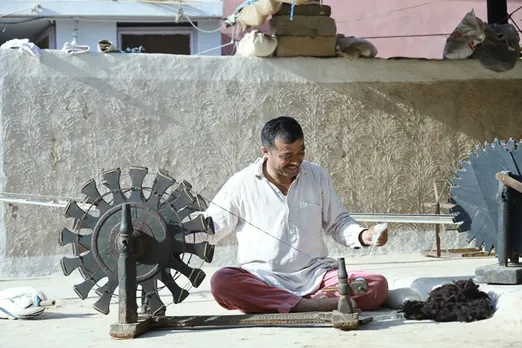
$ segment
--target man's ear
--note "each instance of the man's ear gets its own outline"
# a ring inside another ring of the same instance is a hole
[[[262,146],[261,147],[260,149],[261,151],[265,156],[266,157],[268,156],[269,152],[269,151],[266,147]]]

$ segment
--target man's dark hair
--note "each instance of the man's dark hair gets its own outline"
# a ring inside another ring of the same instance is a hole
[[[280,116],[269,121],[265,124],[261,132],[261,141],[263,145],[268,149],[273,148],[276,137],[286,144],[290,144],[304,137],[304,135],[301,127],[297,120],[291,117],[287,116]]]

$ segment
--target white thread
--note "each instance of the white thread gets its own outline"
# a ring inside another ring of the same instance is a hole
[[[212,30],[204,30],[196,26],[191,20],[188,16],[183,13],[183,17],[185,17],[190,24],[197,30],[204,33],[214,33],[220,31],[224,28],[224,24],[219,27],[219,28]]]
[[[369,253],[368,257],[368,261],[369,260],[372,254],[378,240],[382,234],[387,228],[387,223],[381,223],[374,226],[374,230],[376,234],[373,236],[372,241],[372,246]]]

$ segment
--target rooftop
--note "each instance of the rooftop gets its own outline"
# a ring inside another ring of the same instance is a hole
[[[123,342],[109,337],[109,326],[117,321],[117,303],[111,304],[111,313],[106,316],[98,313],[91,307],[97,298],[93,290],[91,296],[82,301],[76,295],[71,287],[83,280],[76,271],[69,278],[59,274],[44,278],[6,280],[0,281],[0,289],[18,286],[30,286],[40,289],[57,302],[56,307],[51,307],[35,320],[3,321],[0,327],[2,334],[2,347],[50,347],[57,348],[74,346],[79,347],[135,347],[152,346],[156,348],[178,346],[186,348],[219,344],[223,347],[322,347],[344,347],[362,344],[366,347],[411,347],[434,346],[447,348],[454,347],[462,348],[484,346],[513,347],[519,344],[522,336],[521,323],[522,286],[498,286],[480,285],[483,291],[494,291],[501,294],[497,312],[491,319],[470,323],[437,323],[429,321],[405,321],[401,319],[391,319],[393,311],[385,309],[363,315],[373,315],[375,320],[356,331],[342,332],[329,327],[279,328],[188,329],[181,331],[166,330],[149,332],[138,338]],[[434,286],[457,279],[472,277],[477,267],[497,263],[494,257],[480,258],[435,259],[414,255],[397,256],[374,256],[369,264],[365,259],[346,259],[348,269],[365,270],[381,273],[388,277],[390,288],[412,286],[425,293]],[[208,276],[200,288],[191,290],[191,295],[181,304],[168,306],[167,315],[209,315],[232,314],[216,305],[209,292],[209,278],[216,268],[203,267]],[[163,302],[169,303],[170,299],[167,293],[162,293]]]

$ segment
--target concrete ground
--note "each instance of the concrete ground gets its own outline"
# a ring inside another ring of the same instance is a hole
[[[487,320],[471,323],[437,323],[429,321],[405,321],[401,319],[386,319],[392,311],[386,309],[368,314],[375,315],[375,320],[355,331],[343,332],[328,327],[252,328],[166,330],[150,332],[133,340],[114,340],[109,335],[109,326],[117,321],[117,303],[111,305],[111,313],[106,316],[98,313],[91,307],[97,298],[93,290],[90,297],[82,301],[76,295],[72,287],[83,280],[76,271],[69,278],[59,274],[46,278],[7,280],[0,281],[0,290],[17,286],[30,286],[44,291],[48,297],[57,300],[56,306],[48,308],[42,315],[32,320],[0,320],[0,348],[21,347],[72,347],[76,348],[91,347],[171,347],[176,346],[185,348],[196,347],[305,347],[309,348],[348,347],[358,344],[373,348],[382,347],[420,347],[429,345],[435,347],[477,347],[481,346],[508,347],[520,347],[522,339],[522,286],[496,286],[480,285],[483,291],[494,291],[500,294],[499,308],[494,316]],[[419,290],[426,292],[433,286],[454,279],[472,277],[477,267],[495,263],[495,258],[479,258],[437,259],[414,255],[406,255],[399,257],[374,256],[368,264],[366,258],[346,259],[347,267],[353,270],[367,270],[381,273],[388,277],[390,289],[413,285]],[[209,292],[209,278],[216,268],[203,267],[207,274],[207,278],[199,289],[192,289],[191,294],[182,304],[168,306],[167,315],[208,315],[231,314],[218,306],[213,300]],[[162,293],[165,304],[170,302],[168,293]]]

